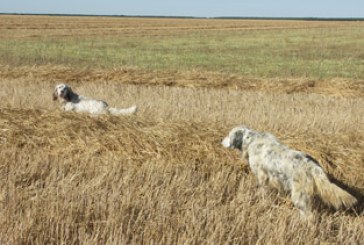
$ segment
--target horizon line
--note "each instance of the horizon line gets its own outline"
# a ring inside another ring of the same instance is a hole
[[[43,16],[63,16],[68,17],[66,16],[83,17],[108,17],[131,18],[169,18],[192,19],[249,19],[283,20],[314,20],[333,21],[337,20],[338,21],[364,21],[364,17],[274,17],[268,16],[264,17],[254,16],[220,16],[208,17],[196,16],[162,15],[139,15],[105,14],[66,14],[44,13],[10,13],[0,12],[0,15],[20,15]]]

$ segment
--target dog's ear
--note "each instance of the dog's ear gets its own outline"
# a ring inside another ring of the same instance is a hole
[[[69,94],[73,94],[73,91],[71,87],[67,85],[68,86],[66,86],[69,93]]]
[[[58,98],[57,92],[55,89],[53,93],[52,92],[52,97],[53,101],[57,100]]]
[[[73,94],[74,94],[71,88],[72,87],[66,86],[66,92],[65,90],[66,95],[65,93],[64,98],[66,101],[71,101],[72,99]]]
[[[238,130],[231,136],[233,136],[232,139],[232,143],[231,145],[235,148],[241,150],[242,150],[243,141],[244,133],[242,130]]]

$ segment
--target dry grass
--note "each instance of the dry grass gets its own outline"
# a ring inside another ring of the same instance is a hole
[[[288,93],[288,94],[301,92],[331,95],[342,97],[364,97],[364,80],[353,80],[340,78],[336,78],[317,80],[306,78],[284,78],[278,79],[248,78],[241,75],[193,70],[187,71],[160,71],[146,70],[128,67],[109,69],[111,70],[99,69],[76,69],[65,66],[44,65],[31,67],[27,66],[13,67],[0,65],[0,78],[4,79],[31,80],[35,80],[37,83],[50,82],[54,84],[61,81],[72,84],[77,84],[83,81],[102,83],[109,85],[115,83],[155,86],[172,86],[194,88],[223,88],[238,89],[246,91],[258,91],[278,93]]]
[[[58,37],[75,36],[115,36],[121,34],[128,37],[133,36],[160,36],[158,37],[186,34],[193,32],[197,32],[207,36],[210,32],[221,31],[235,31],[244,30],[248,31],[261,30],[303,29],[324,28],[338,28],[350,26],[355,27],[362,27],[362,22],[324,21],[290,21],[284,20],[280,21],[262,20],[215,20],[193,19],[169,19],[144,18],[140,19],[136,18],[88,17],[67,17],[61,16],[57,17],[41,16],[21,16],[1,15],[0,29],[2,32],[1,39],[16,38]]]
[[[263,77],[199,69],[176,70],[164,69],[152,70],[133,66],[97,67],[91,59],[85,59],[85,67],[74,67],[72,63],[55,61],[45,65],[23,63],[20,56],[20,65],[4,62],[0,69],[0,244],[151,244],[313,244],[360,244],[364,239],[363,217],[364,213],[364,87],[360,70],[353,76],[326,77],[321,79],[307,77]],[[232,127],[242,122],[256,129],[273,133],[288,145],[308,153],[318,160],[334,182],[350,192],[359,199],[359,204],[351,210],[335,211],[315,200],[315,220],[308,222],[301,219],[288,197],[280,197],[273,191],[263,198],[256,193],[256,182],[246,162],[242,161],[237,153],[222,148],[220,142]],[[358,28],[363,23],[326,22],[159,20],[116,19],[110,18],[66,18],[26,17],[0,16],[1,41],[42,40],[75,34],[76,39],[81,37],[118,36],[155,37],[173,36],[177,39],[193,32],[208,38],[220,31],[223,35],[252,29],[269,31],[281,28],[286,30],[331,28],[333,35],[343,28]],[[55,84],[65,80],[76,92],[106,101],[117,108],[135,104],[139,106],[139,115],[130,117],[92,116],[60,112],[57,103],[50,100]],[[107,49],[112,43],[101,42]],[[22,53],[15,47],[15,54]]]
[[[3,241],[22,243],[34,242],[39,243],[130,243],[150,242],[171,243],[207,243],[240,242],[289,243],[299,240],[303,243],[312,242],[360,242],[364,237],[362,218],[353,213],[331,212],[319,205],[317,209],[317,219],[309,226],[299,219],[297,210],[293,209],[289,200],[277,198],[274,193],[263,200],[256,193],[255,180],[235,153],[222,149],[219,142],[228,128],[214,123],[160,122],[148,121],[138,118],[124,118],[110,117],[94,118],[83,115],[67,114],[31,109],[1,109],[2,142],[0,179],[2,212],[0,229]],[[279,135],[284,135],[284,142],[311,151],[317,159],[326,158],[323,165],[331,174],[347,184],[352,192],[363,193],[364,182],[362,176],[362,147],[363,137],[356,134],[336,135],[299,134],[287,135],[281,127]]]
[[[129,118],[107,116],[98,118],[70,113],[60,113],[51,101],[52,82],[39,82],[39,86],[34,86],[36,81],[15,79],[2,81],[1,87],[8,87],[1,97],[4,108],[0,110],[1,167],[0,176],[2,214],[0,229],[2,241],[21,243],[149,243],[153,241],[160,243],[280,243],[337,242],[341,243],[358,242],[364,239],[364,231],[362,227],[364,180],[362,176],[364,155],[363,100],[359,98],[342,98],[296,93],[291,94],[254,92],[232,89],[187,88],[156,86],[149,87],[130,85],[114,82],[79,82],[74,85],[76,91],[98,98],[110,98],[109,102],[122,107],[135,102],[142,108],[138,116]],[[350,212],[334,212],[317,201],[315,208],[317,219],[308,225],[298,217],[298,212],[293,208],[289,198],[278,198],[275,192],[263,199],[256,194],[255,180],[246,164],[239,157],[237,153],[223,149],[219,143],[231,127],[238,123],[246,123],[257,129],[273,132],[286,143],[298,149],[306,151],[319,160],[334,180],[359,198],[360,205]]]
[[[290,93],[265,91],[249,91],[233,88],[212,89],[208,88],[186,88],[175,86],[150,86],[128,85],[122,82],[92,81],[70,83],[75,91],[81,94],[95,98],[105,100],[111,105],[117,107],[125,107],[135,104],[139,106],[138,115],[156,121],[167,121],[219,122],[227,126],[231,126],[241,123],[245,123],[259,130],[268,130],[270,125],[283,125],[288,131],[296,131],[319,130],[324,133],[337,134],[341,132],[345,133],[351,131],[364,130],[363,118],[364,112],[364,99],[360,97],[346,97],[326,96],[313,93]],[[48,82],[29,79],[14,79],[0,81],[0,87],[7,88],[0,92],[0,97],[3,107],[10,108],[54,110],[59,110],[58,103],[51,101],[51,95],[57,82]]]

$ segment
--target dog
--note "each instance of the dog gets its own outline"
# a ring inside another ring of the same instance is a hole
[[[229,132],[228,136],[223,139],[222,144],[225,148],[237,149],[242,152],[242,157],[248,161],[251,170],[257,178],[259,188],[263,188],[268,185],[276,189],[281,193],[290,193],[291,199],[295,207],[300,210],[301,215],[306,216],[311,214],[313,196],[318,195],[327,204],[332,206],[336,209],[343,207],[349,208],[357,202],[356,198],[331,182],[318,162],[306,153],[294,150],[284,145],[274,136],[268,133],[257,132],[243,125],[234,128]]]
[[[105,101],[92,99],[79,95],[72,90],[70,86],[64,83],[56,85],[55,89],[53,93],[53,100],[61,99],[61,108],[65,111],[86,112],[95,115],[105,114],[120,115],[131,115],[137,113],[137,107],[135,106],[123,109],[109,107]]]

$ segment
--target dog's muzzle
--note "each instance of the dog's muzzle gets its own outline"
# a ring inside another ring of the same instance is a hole
[[[222,141],[222,145],[226,148],[231,148],[230,139],[231,138],[227,137],[223,139],[225,140]]]

